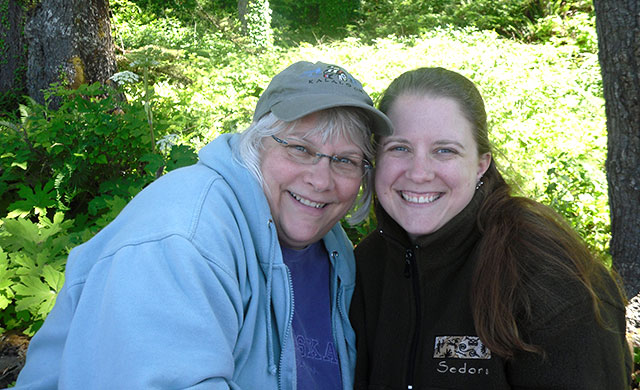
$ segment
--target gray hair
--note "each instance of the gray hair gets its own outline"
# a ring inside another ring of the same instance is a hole
[[[320,135],[322,143],[340,137],[344,137],[358,146],[362,151],[366,159],[371,162],[375,153],[372,141],[369,119],[362,109],[350,107],[339,107],[318,111],[316,127],[306,134],[304,138]],[[291,122],[285,122],[278,119],[270,112],[258,120],[253,122],[249,127],[240,134],[240,139],[233,151],[235,159],[247,168],[258,181],[264,186],[264,180],[261,170],[262,151],[264,150],[263,139],[278,134],[285,136],[293,132],[296,126],[301,120],[295,120]],[[351,209],[347,222],[352,225],[363,221],[369,214],[372,196],[372,182],[373,178],[372,169],[368,169],[362,179],[361,192]]]

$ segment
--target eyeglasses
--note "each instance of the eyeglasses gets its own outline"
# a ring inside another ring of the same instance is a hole
[[[294,162],[305,165],[314,165],[318,163],[321,158],[325,157],[329,159],[331,168],[334,173],[347,178],[361,178],[372,167],[369,161],[358,156],[347,156],[329,155],[317,152],[305,145],[290,143],[273,135],[271,137],[280,145],[286,149],[288,159]]]

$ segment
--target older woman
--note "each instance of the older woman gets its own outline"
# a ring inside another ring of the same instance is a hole
[[[388,118],[375,109],[360,83],[341,67],[320,63],[298,62],[276,75],[257,103],[253,124],[241,134],[222,135],[201,150],[198,164],[166,174],[139,194],[109,226],[83,245],[73,249],[68,259],[65,284],[53,309],[29,347],[26,364],[17,381],[17,389],[82,389],[97,388],[120,389],[352,389],[355,359],[354,335],[346,316],[354,286],[354,265],[352,247],[338,221],[357,204],[361,206],[351,214],[356,221],[367,214],[370,196],[368,184],[371,153],[371,130],[383,136],[391,132]],[[365,185],[361,199],[357,200],[361,185]]]
[[[440,68],[423,68],[405,73],[392,82],[381,99],[379,108],[388,115],[394,126],[393,135],[379,137],[374,187],[381,207],[377,207],[378,229],[356,247],[357,279],[351,313],[357,341],[356,389],[629,389],[631,362],[625,335],[625,309],[621,292],[608,270],[595,260],[571,228],[547,207],[526,198],[514,197],[492,159],[483,99],[474,84],[460,74]]]

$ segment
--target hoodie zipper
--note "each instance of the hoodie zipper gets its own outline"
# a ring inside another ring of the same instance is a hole
[[[340,357],[339,344],[337,340],[337,329],[336,323],[339,321],[343,322],[346,317],[348,322],[348,314],[344,312],[343,307],[341,304],[342,301],[343,291],[337,269],[337,263],[339,255],[338,251],[335,250],[331,252],[330,256],[333,260],[332,268],[332,272],[335,272],[336,287],[336,301],[331,303],[332,310],[331,311],[331,323],[333,339],[338,360],[338,366],[340,371],[342,387],[345,387],[343,372],[343,368],[350,369],[347,367],[343,367],[343,359],[347,358],[346,352],[342,360]],[[344,330],[341,336],[346,341]],[[334,304],[337,310],[333,310]],[[331,283],[333,283],[333,279],[331,279]]]
[[[421,325],[421,307],[419,283],[419,277],[415,260],[414,252],[412,248],[408,248],[405,252],[405,267],[404,274],[407,279],[411,279],[413,293],[415,306],[415,325],[411,345],[406,377],[407,389],[409,390],[413,389],[413,384],[417,350]]]

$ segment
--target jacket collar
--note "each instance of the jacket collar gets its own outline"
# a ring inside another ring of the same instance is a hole
[[[429,258],[427,262],[421,261],[421,267],[438,267],[452,264],[458,260],[462,261],[468,257],[469,252],[473,250],[481,236],[477,225],[477,215],[484,196],[482,191],[477,191],[471,201],[463,210],[436,232],[418,237],[413,243],[403,228],[376,202],[375,207],[379,231],[388,241],[405,249],[413,248],[413,250],[421,252],[425,251],[429,253]]]

